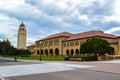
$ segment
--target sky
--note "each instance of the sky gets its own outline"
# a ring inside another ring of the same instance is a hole
[[[23,21],[26,27],[27,31],[27,45],[30,45],[35,43],[35,41],[53,34],[66,31],[69,32],[76,34],[74,33],[79,33],[92,30],[96,30],[98,29],[103,31],[107,33],[114,34],[120,36],[120,0],[0,0],[0,38],[1,40],[5,39],[9,39],[13,46],[17,47],[17,37],[18,29],[20,25],[22,22]]]

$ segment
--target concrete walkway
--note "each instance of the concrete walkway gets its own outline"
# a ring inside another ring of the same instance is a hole
[[[19,62],[5,63],[1,63],[2,66],[0,66],[0,75],[3,77],[10,77],[15,76],[28,75],[37,74],[48,73],[55,72],[64,71],[75,70],[79,69],[90,70],[97,72],[100,72],[113,74],[120,75],[120,60],[104,61],[98,61],[86,62],[82,62],[66,61],[40,61],[42,62],[34,60],[29,61],[25,60],[23,62],[23,60]],[[3,80],[5,79],[0,78]]]
[[[120,60],[112,60],[110,61],[99,61],[85,62],[68,62],[67,63],[71,64],[84,65],[94,66],[95,67],[90,67],[84,68],[84,69],[97,71],[109,73],[119,74],[120,76]],[[65,62],[65,63],[66,63],[66,62]]]
[[[20,65],[14,65],[4,66],[0,66],[0,74],[4,77],[10,77],[15,76],[28,75],[37,74],[46,73],[57,72],[61,71],[74,70],[77,68],[82,68],[91,67],[93,66],[83,65],[70,64],[62,63],[57,63],[53,62],[55,63],[49,63],[35,64]]]

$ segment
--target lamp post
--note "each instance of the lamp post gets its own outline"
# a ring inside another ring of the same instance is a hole
[[[39,52],[40,56],[40,60],[39,58],[40,62],[42,60],[41,57],[41,43],[43,42],[40,42],[40,50]]]

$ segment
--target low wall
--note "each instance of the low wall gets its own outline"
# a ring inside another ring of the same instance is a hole
[[[120,59],[120,55],[111,55],[107,56],[99,56],[98,59],[99,61],[106,60],[111,60]]]

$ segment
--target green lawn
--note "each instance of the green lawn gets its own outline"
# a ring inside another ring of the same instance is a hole
[[[64,61],[64,57],[42,57],[41,59],[47,61]],[[17,59],[24,60],[40,60],[40,58],[41,57],[17,57]],[[2,58],[7,58],[14,59],[14,57],[12,56],[8,56],[4,57],[0,56]]]
[[[49,61],[63,61],[65,59],[61,57],[43,57],[41,58],[42,60]],[[17,59],[26,60],[40,60],[40,59],[39,57],[20,57]]]

